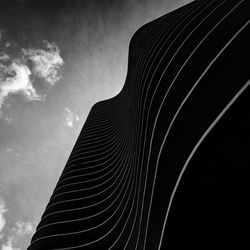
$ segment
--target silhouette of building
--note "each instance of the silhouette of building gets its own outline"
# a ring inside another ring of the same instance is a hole
[[[190,3],[143,26],[134,34],[130,42],[127,78],[122,91],[114,98],[96,103],[91,110],[33,237],[28,250],[53,249],[182,249],[224,249],[229,246],[239,249],[249,243],[248,234],[250,207],[248,202],[250,186],[248,171],[250,164],[250,97],[249,93],[250,59],[250,2],[246,0],[199,0]]]

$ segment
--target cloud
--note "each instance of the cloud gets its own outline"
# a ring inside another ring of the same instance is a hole
[[[8,48],[13,47],[17,45],[18,44],[12,41],[8,41],[5,43],[5,47]]]
[[[23,94],[27,100],[32,101],[41,101],[45,100],[45,95],[39,95],[33,85],[34,78],[33,76],[44,79],[53,86],[60,78],[58,72],[59,68],[63,65],[64,61],[60,55],[60,51],[55,43],[51,43],[45,40],[43,41],[45,45],[45,49],[33,49],[35,48],[22,49],[23,54],[21,58],[12,59],[9,55],[4,52],[0,52],[0,111],[1,113],[1,108],[5,100],[9,95],[14,94]],[[11,47],[16,44],[13,42],[6,42],[5,47]],[[1,39],[3,30],[0,29],[0,39]],[[28,66],[28,62],[31,62],[31,66]]]
[[[6,222],[5,218],[4,217],[4,213],[8,211],[5,209],[5,203],[2,197],[0,195],[0,233],[2,232],[5,226]]]
[[[29,222],[17,221],[12,229],[12,233],[10,237],[9,235],[7,242],[6,243],[2,245],[1,250],[21,250],[20,248],[16,248],[12,245],[18,245],[18,243],[20,243],[25,236],[33,235],[35,231],[34,226]]]
[[[29,59],[33,63],[33,67],[32,71],[37,77],[42,78],[43,78],[52,85],[56,85],[54,84],[61,78],[59,77],[58,76],[58,69],[62,66],[64,62],[61,56],[60,55],[60,51],[56,45],[55,43],[49,43],[48,41],[44,41],[46,48],[46,50],[40,49],[36,49],[30,48],[26,49],[22,49],[25,58]]]
[[[17,223],[16,221],[16,227],[13,229],[17,236],[19,237],[23,237],[25,235],[30,234],[34,234],[35,230],[32,224],[29,222],[18,221]]]
[[[8,117],[4,117],[3,120],[8,124],[10,124],[12,122],[12,118]]]
[[[22,250],[19,248],[14,248],[13,245],[13,240],[15,240],[11,237],[9,237],[6,243],[2,245],[1,250]]]
[[[72,112],[69,108],[64,108],[65,113],[65,117],[66,125],[71,128],[73,128],[75,122],[78,122],[80,119],[80,117]]]
[[[0,61],[4,61],[3,62],[10,60],[9,54],[8,56],[5,52],[1,52],[0,55]]]
[[[16,248],[12,245],[15,243],[16,244],[25,237],[29,236],[34,234],[35,230],[34,226],[29,222],[24,222],[20,220],[16,222],[14,227],[11,229],[11,233],[9,237],[7,238],[7,242],[5,243],[1,246],[1,250],[21,250],[20,248]],[[3,231],[6,224],[6,220],[4,217],[4,213],[8,211],[7,210],[5,207],[5,203],[2,197],[0,195],[0,239],[2,239],[4,235],[3,236]],[[9,148],[8,148],[11,152],[13,150]]]
[[[39,101],[43,100],[42,96],[38,95],[36,91],[31,82],[30,77],[31,73],[28,67],[24,64],[22,64],[19,60],[15,60],[8,66],[6,66],[0,63],[0,109],[4,101],[10,94],[21,93],[30,101],[36,100]]]

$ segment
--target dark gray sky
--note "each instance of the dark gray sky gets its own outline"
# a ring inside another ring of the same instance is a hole
[[[26,250],[31,237],[69,155],[82,126],[91,107],[95,102],[114,96],[120,91],[124,83],[127,68],[128,46],[131,36],[141,25],[162,15],[190,1],[190,0],[88,0],[0,0],[0,250]]]

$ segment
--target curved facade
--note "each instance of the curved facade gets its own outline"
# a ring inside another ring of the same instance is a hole
[[[233,246],[241,250],[240,244],[249,244],[245,227],[249,225],[250,207],[248,203],[250,184],[247,170],[250,166],[249,154],[250,150],[250,80],[250,2],[246,0],[198,0],[142,26],[133,36],[130,42],[127,78],[122,91],[115,97],[95,104],[91,110],[33,237],[28,250],[53,249],[184,249],[223,249],[227,246]]]

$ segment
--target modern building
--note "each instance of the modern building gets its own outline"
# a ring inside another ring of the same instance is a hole
[[[249,228],[250,207],[249,196],[250,184],[248,171],[250,167],[250,27],[250,0],[198,0],[190,3],[143,26],[135,32],[130,42],[127,78],[122,91],[114,98],[96,103],[91,110],[33,237],[28,250],[75,249],[146,249],[227,249],[228,245],[236,249],[249,249]]]

